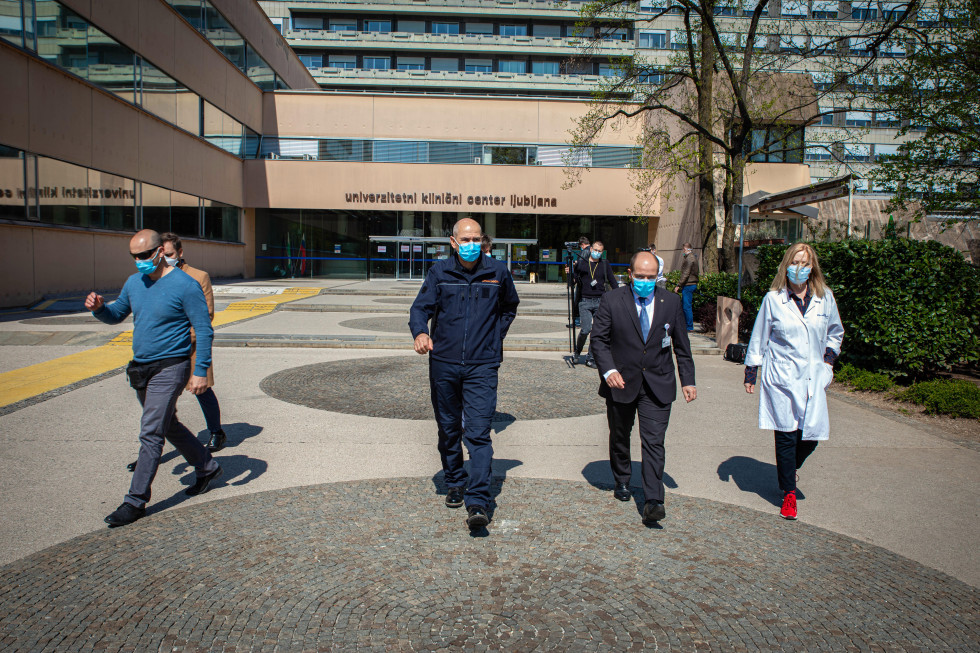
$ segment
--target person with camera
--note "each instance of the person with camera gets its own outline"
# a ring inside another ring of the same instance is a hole
[[[615,289],[619,286],[608,260],[603,258],[604,246],[602,242],[597,240],[592,245],[588,259],[581,259],[575,264],[574,271],[577,285],[581,288],[581,299],[578,305],[581,324],[581,330],[576,340],[575,355],[575,363],[579,361],[587,339],[592,329],[594,316],[599,307],[601,299],[606,290],[606,286]],[[591,348],[584,365],[594,369],[596,365]]]
[[[213,331],[204,294],[199,283],[179,269],[166,264],[161,236],[154,230],[141,230],[130,240],[129,249],[138,271],[127,279],[118,298],[107,305],[102,296],[92,291],[87,297],[84,305],[98,319],[107,324],[118,324],[132,313],[134,317],[133,344],[133,359],[127,368],[130,384],[135,390],[143,411],[140,426],[140,449],[129,491],[121,505],[104,520],[112,527],[127,525],[145,516],[151,485],[159,465],[164,439],[168,440],[196,470],[196,482],[184,492],[191,497],[206,492],[223,471],[211,454],[175,416],[176,403],[185,386],[196,395],[207,391]],[[191,370],[192,326],[196,335],[196,362]]]

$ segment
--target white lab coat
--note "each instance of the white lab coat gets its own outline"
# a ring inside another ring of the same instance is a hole
[[[833,369],[823,361],[825,349],[829,347],[839,354],[844,332],[834,296],[828,288],[823,298],[812,296],[804,316],[785,289],[767,293],[755,322],[745,360],[746,366],[760,366],[757,377],[759,392],[759,428],[792,432],[802,427],[804,440],[826,440],[829,436],[829,423],[825,388],[833,381]]]

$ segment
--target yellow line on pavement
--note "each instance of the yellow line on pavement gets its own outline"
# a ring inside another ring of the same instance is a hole
[[[92,349],[0,374],[0,408],[107,372],[126,364],[132,357],[132,329],[121,333],[105,344]],[[319,288],[288,288],[278,295],[253,301],[236,302],[215,314],[214,325],[219,326],[270,313],[279,305],[319,294]]]

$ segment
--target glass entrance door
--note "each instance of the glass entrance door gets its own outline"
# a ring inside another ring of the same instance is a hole
[[[448,238],[394,237],[370,237],[371,279],[421,280],[435,262],[448,256],[451,250]]]

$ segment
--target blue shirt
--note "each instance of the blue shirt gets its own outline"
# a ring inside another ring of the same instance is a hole
[[[200,285],[191,277],[179,269],[175,268],[155,282],[142,273],[135,273],[127,279],[117,300],[92,313],[105,324],[118,324],[132,312],[134,318],[133,359],[140,363],[191,355],[192,347],[190,328],[194,328],[197,345],[195,376],[205,376],[210,365],[213,334],[206,301]]]

